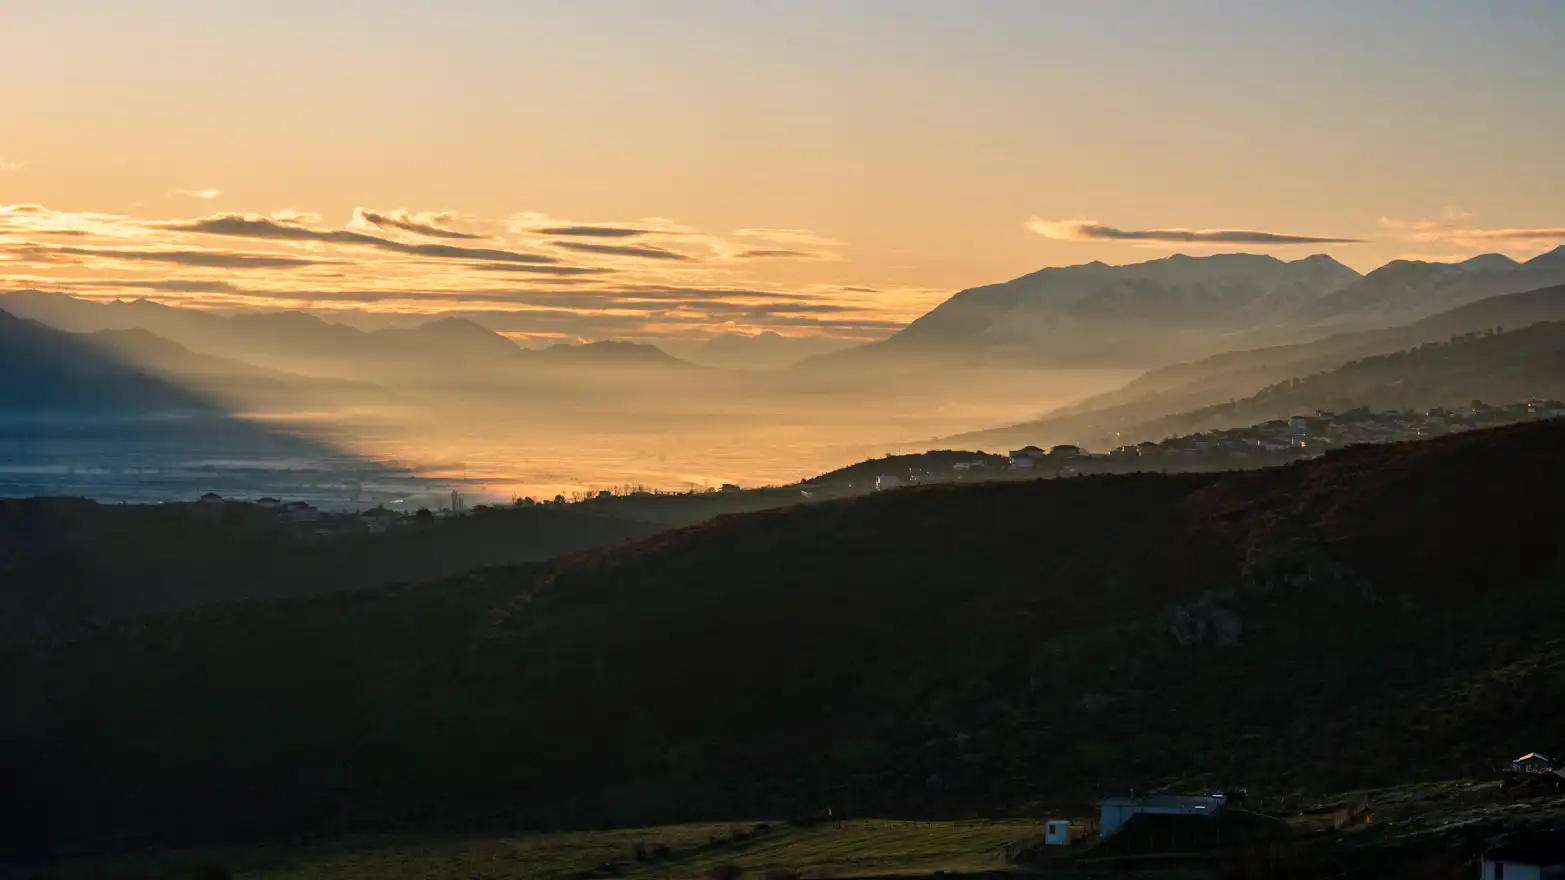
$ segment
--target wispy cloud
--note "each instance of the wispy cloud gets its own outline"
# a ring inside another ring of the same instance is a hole
[[[732,258],[744,260],[820,260],[831,259],[834,255],[818,252],[781,248],[759,248],[736,251],[732,254]]]
[[[411,244],[344,229],[318,229],[298,223],[285,222],[257,214],[218,214],[210,217],[153,224],[156,228],[177,232],[261,239],[307,241],[372,248],[401,254],[446,259],[460,259],[509,263],[557,263],[557,259],[551,256],[488,248],[474,248],[437,244]]]
[[[692,256],[663,248],[647,245],[610,245],[571,241],[549,241],[550,246],[579,252],[660,260],[687,261],[695,260]]]
[[[206,268],[288,269],[319,265],[326,261],[267,254],[203,250],[125,249],[26,245],[5,249],[27,261],[42,262],[77,262],[66,258],[77,257],[87,261],[104,260],[157,263]]]
[[[482,263],[473,265],[469,268],[491,272],[505,272],[557,276],[580,276],[603,275],[616,271],[605,267],[593,267],[504,263]]]
[[[817,248],[833,248],[845,246],[842,242],[820,235],[812,230],[788,228],[744,228],[733,231],[732,237],[750,239],[759,239],[763,241]]]
[[[621,238],[640,236],[649,234],[649,230],[636,228],[586,225],[567,225],[565,226],[547,226],[529,230],[540,235],[562,237]]]
[[[1380,219],[1380,226],[1391,235],[1404,240],[1428,244],[1440,244],[1470,250],[1478,250],[1495,247],[1531,250],[1542,249],[1559,242],[1565,242],[1565,226],[1545,227],[1476,227],[1465,222],[1472,214],[1448,208],[1440,219],[1404,220],[1386,217]]]
[[[1048,220],[1035,216],[1026,221],[1026,228],[1038,235],[1054,240],[1084,242],[1112,241],[1164,245],[1200,244],[1205,245],[1281,245],[1362,243],[1362,239],[1344,237],[1307,235],[1251,230],[1171,228],[1167,229],[1127,230],[1104,225],[1093,219]]]
[[[189,189],[180,188],[170,190],[166,195],[171,198],[178,197],[192,198],[211,201],[219,198],[222,194],[221,190],[215,188]]]
[[[485,238],[481,235],[454,230],[449,227],[455,218],[454,212],[425,213],[416,214],[403,209],[387,212],[381,212],[355,207],[353,220],[349,224],[350,228],[356,226],[399,230],[427,237],[470,240]]]
[[[39,205],[0,205],[0,281],[56,289],[99,300],[134,295],[207,308],[359,309],[366,312],[432,315],[470,310],[503,318],[522,333],[592,338],[668,338],[708,333],[712,328],[749,333],[795,327],[845,339],[877,338],[937,301],[947,293],[899,286],[877,292],[838,284],[767,281],[760,260],[837,260],[839,243],[809,230],[755,226],[716,234],[658,217],[587,219],[525,214],[488,218],[441,212],[357,208],[344,226],[330,223],[314,212],[289,208],[266,213],[200,212],[164,219],[118,214],[58,211]]]

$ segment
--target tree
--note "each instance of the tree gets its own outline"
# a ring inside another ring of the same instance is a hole
[[[415,516],[417,520],[420,524],[428,524],[433,522],[434,516],[432,512],[427,508],[421,508],[416,511]]]

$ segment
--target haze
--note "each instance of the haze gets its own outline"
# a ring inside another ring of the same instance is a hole
[[[40,291],[103,303],[133,298],[226,316],[298,310],[367,332],[459,316],[529,349],[603,341],[643,343],[708,370],[644,358],[556,357],[548,368],[454,356],[467,345],[293,348],[123,310],[111,317],[12,300],[5,309],[71,331],[144,329],[196,353],[303,380],[362,383],[328,402],[236,390],[233,378],[202,386],[236,414],[312,416],[289,426],[368,458],[394,458],[510,492],[791,481],[848,461],[1025,420],[1181,359],[1397,324],[1527,285],[1486,279],[1463,294],[1390,309],[1312,307],[1353,279],[1223,272],[1104,281],[1111,285],[1250,285],[1222,307],[1116,304],[1113,325],[1061,329],[1059,313],[984,312],[984,339],[964,336],[972,309],[905,343],[874,347],[958,292],[1054,267],[1242,252],[1293,261],[1321,253],[1361,274],[1398,259],[1450,264],[1488,253],[1526,262],[1565,242],[1565,171],[1555,154],[1565,138],[1565,6],[1552,2],[1457,3],[694,2],[210,3],[67,0],[7,9],[0,44],[0,283],[6,291]],[[120,346],[129,361],[190,387],[189,371]]]

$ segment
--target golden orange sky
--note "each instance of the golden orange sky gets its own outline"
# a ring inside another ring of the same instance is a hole
[[[865,0],[773,2],[481,0],[239,4],[167,0],[61,0],[7,9],[0,32],[0,246],[0,285],[242,308],[310,307],[404,312],[487,311],[522,339],[698,337],[726,331],[878,338],[960,289],[1050,266],[1236,249],[1294,258],[1324,251],[1363,271],[1398,257],[1454,259],[1493,250],[1521,258],[1564,242],[1565,62],[1550,41],[1565,29],[1565,5],[1550,0],[1468,3],[1119,2]]]

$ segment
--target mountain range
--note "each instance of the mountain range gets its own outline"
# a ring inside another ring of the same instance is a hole
[[[507,338],[468,319],[456,317],[437,318],[409,327],[389,327],[365,331],[300,311],[253,312],[222,314],[204,310],[171,306],[144,299],[99,302],[31,289],[0,295],[0,309],[59,329],[81,333],[136,330],[152,333],[196,353],[239,360],[258,367],[325,378],[377,381],[387,378],[414,384],[478,368],[540,366],[689,366],[650,345],[620,342],[579,345],[557,345],[538,351],[525,351]]]
[[[1078,402],[1028,422],[931,441],[931,445],[1005,449],[1030,443],[1076,442],[1097,448],[1124,440],[1134,442],[1158,437],[1142,435],[1154,420],[1244,399],[1278,383],[1336,369],[1356,359],[1385,355],[1463,335],[1500,328],[1513,330],[1544,321],[1565,321],[1565,284],[1483,299],[1405,325],[1372,330],[1336,333],[1308,342],[1230,351],[1149,371],[1119,389]]]
[[[1220,351],[1307,340],[1335,332],[1393,326],[1489,297],[1565,283],[1564,246],[1522,264],[1493,253],[1455,264],[1397,261],[1363,275],[1323,254],[1289,262],[1258,254],[1222,254],[1204,257],[1180,255],[1120,267],[1096,263],[1041,270],[1010,281],[961,291],[886,340],[809,360],[807,366],[931,361],[946,364],[1118,365],[1152,367]]]

